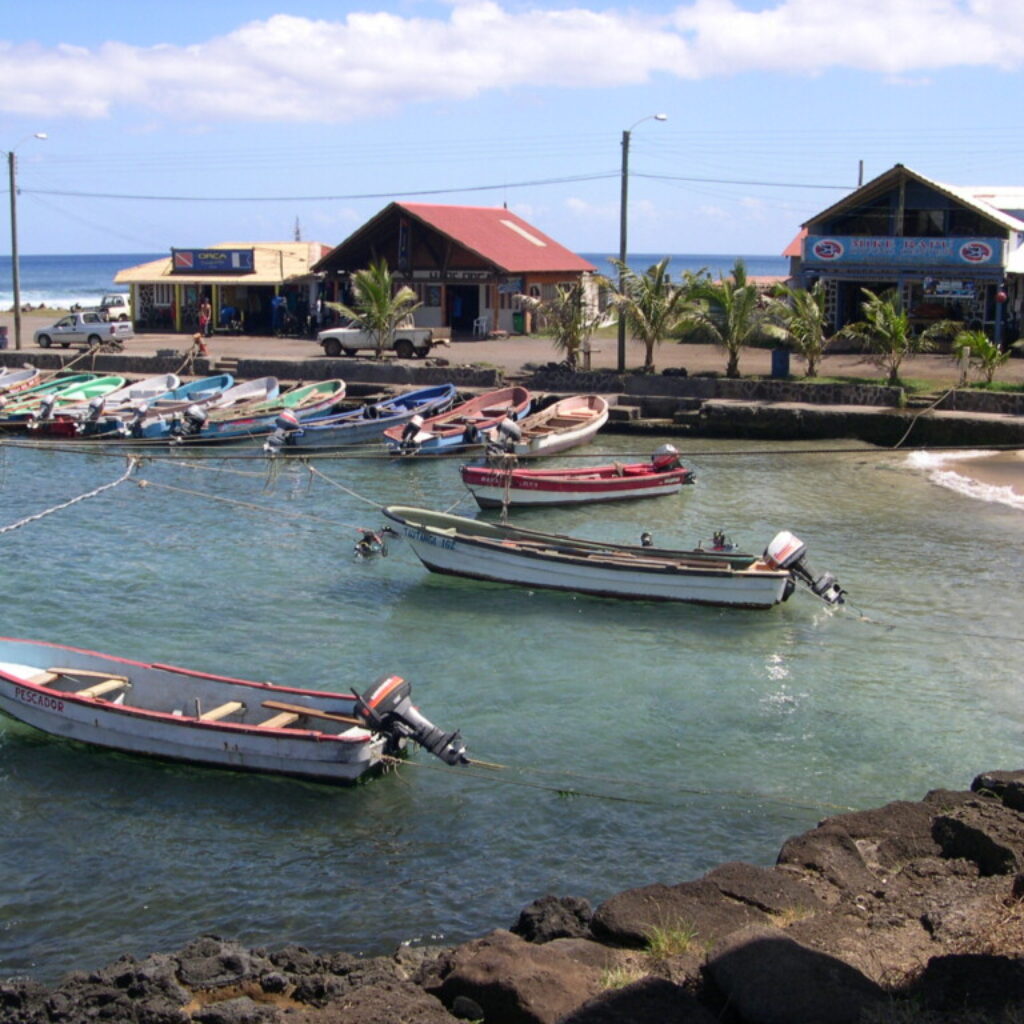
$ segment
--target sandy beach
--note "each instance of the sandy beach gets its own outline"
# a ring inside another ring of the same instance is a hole
[[[1016,451],[994,453],[973,458],[944,462],[944,468],[986,486],[1011,489],[1015,494],[1024,497],[1024,453]]]

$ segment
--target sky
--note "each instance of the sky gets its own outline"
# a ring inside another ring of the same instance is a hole
[[[780,254],[806,220],[898,162],[949,185],[1020,185],[1024,176],[1024,0],[691,0],[617,5],[596,0],[386,0],[382,3],[264,0],[146,4],[131,0],[39,0],[34,4],[6,2],[0,25],[0,152],[16,154],[17,235],[20,254],[151,253],[230,242],[304,240],[336,245],[393,200],[508,207],[577,253],[618,252],[624,132],[629,132],[629,253]],[[9,187],[5,180],[0,225],[0,252],[10,253]]]

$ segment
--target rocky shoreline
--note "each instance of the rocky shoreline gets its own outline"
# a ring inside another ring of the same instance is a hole
[[[544,896],[523,910],[514,924],[453,948],[401,948],[391,957],[362,958],[346,953],[317,953],[298,947],[247,949],[228,939],[204,935],[177,952],[123,958],[98,971],[71,973],[53,988],[20,977],[0,983],[0,1019],[7,1024],[108,1021],[141,1024],[446,1024],[458,1020],[505,1024],[833,1024],[1020,1022],[1024,1002],[1024,771],[993,771],[977,776],[968,791],[933,790],[918,802],[898,801],[877,809],[838,815],[785,842],[772,869],[730,862],[695,880],[672,880],[622,892],[594,908],[574,896]]]

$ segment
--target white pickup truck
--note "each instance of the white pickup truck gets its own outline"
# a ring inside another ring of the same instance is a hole
[[[101,313],[105,314],[107,319],[111,321],[132,321],[130,295],[123,293],[113,293],[103,296],[98,308]]]
[[[35,344],[42,348],[49,348],[54,344],[68,349],[72,344],[82,347],[96,347],[120,350],[123,346],[123,342],[134,337],[134,330],[130,322],[109,321],[99,312],[86,311],[67,314],[51,326],[37,329],[34,333]]]
[[[397,357],[402,359],[425,358],[433,346],[450,344],[447,333],[434,328],[409,326],[397,327],[389,342],[384,347],[394,352]],[[328,357],[354,356],[361,351],[376,351],[376,340],[362,328],[352,325],[333,328],[319,332],[316,339]]]

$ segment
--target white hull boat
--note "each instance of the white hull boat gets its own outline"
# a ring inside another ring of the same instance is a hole
[[[603,396],[591,394],[573,396],[558,400],[541,411],[531,414],[517,422],[507,419],[492,430],[494,444],[504,451],[521,457],[553,455],[590,442],[607,421],[609,414],[609,403]]]
[[[766,609],[788,599],[798,579],[829,603],[841,603],[844,594],[830,573],[814,579],[803,563],[804,545],[787,531],[775,537],[764,557],[714,552],[671,550],[604,543],[538,532],[407,506],[387,506],[382,512],[427,568],[433,572],[521,586],[578,592],[599,596]]]
[[[352,783],[402,752],[410,739],[450,764],[465,763],[465,748],[458,733],[443,733],[424,718],[410,702],[409,683],[396,675],[382,679],[363,694],[330,693],[220,676],[162,664],[150,664],[62,645],[30,640],[0,638],[0,712],[51,735],[120,751],[228,769],[273,773],[332,783]]]

